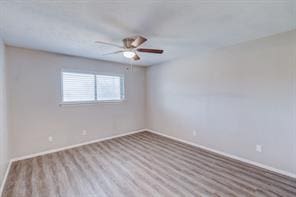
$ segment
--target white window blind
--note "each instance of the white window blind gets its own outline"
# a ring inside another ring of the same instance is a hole
[[[63,72],[63,100],[64,102],[85,101],[94,101],[95,99],[95,75],[89,74],[75,73]]]
[[[63,72],[62,75],[63,97],[63,102],[73,102],[106,101],[119,101],[124,99],[124,79],[122,76],[114,75],[105,75],[87,74],[81,73]]]
[[[124,99],[123,88],[124,90],[123,83],[123,78],[119,76],[114,76],[100,75],[96,75],[97,91],[97,99],[98,101],[105,100],[110,100],[108,101],[116,100],[120,100]]]

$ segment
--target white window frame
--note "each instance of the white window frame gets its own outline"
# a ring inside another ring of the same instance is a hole
[[[60,91],[61,99],[60,105],[71,105],[90,104],[109,103],[121,103],[125,101],[126,101],[127,96],[126,92],[127,94],[125,83],[125,75],[123,74],[103,72],[92,71],[76,70],[62,69],[60,73],[61,74],[60,83]],[[71,73],[86,74],[90,74],[94,75],[95,79],[95,100],[91,101],[64,101],[63,80],[63,73]],[[96,76],[98,75],[113,76],[117,76],[121,78],[122,86],[123,86],[122,91],[123,89],[122,98],[119,100],[97,100],[97,83]]]

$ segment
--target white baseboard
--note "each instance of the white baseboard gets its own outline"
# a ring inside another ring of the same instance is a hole
[[[2,181],[0,191],[1,195],[4,188],[4,187],[11,165],[14,161],[17,161],[35,157],[48,154],[73,148],[81,146],[111,139],[129,135],[141,132],[146,131],[160,135],[168,138],[188,144],[202,149],[228,157],[237,160],[256,166],[266,169],[273,172],[277,173],[294,178],[296,178],[296,174],[282,170],[274,168],[258,162],[256,162],[243,158],[227,153],[210,148],[191,142],[167,135],[160,132],[149,129],[141,129],[139,130],[138,130],[121,134],[104,138],[102,138],[77,144],[60,148],[41,152],[24,156],[11,159],[8,164],[8,166],[4,177]]]
[[[283,175],[288,176],[292,178],[296,178],[296,174],[286,171],[275,168],[258,162],[253,161],[240,157],[234,155],[221,151],[216,150],[211,148],[206,147],[192,142],[184,140],[171,136],[164,134],[158,131],[155,131],[150,129],[146,129],[146,131],[160,135],[174,140],[188,144],[205,150],[221,155],[226,157],[250,164],[267,170],[273,172]]]
[[[8,164],[7,168],[6,169],[5,174],[2,181],[0,189],[0,196],[2,196],[2,193],[7,179],[8,175],[12,162],[13,161],[9,161]]]
[[[146,131],[146,129],[141,129],[139,130],[128,132],[121,134],[108,137],[104,138],[100,138],[95,140],[88,141],[81,143],[73,145],[67,146],[61,148],[53,149],[37,153],[27,155],[19,157],[13,158],[10,161],[12,162],[27,159],[32,158],[34,157],[48,154],[65,150],[77,147],[94,143],[102,141],[109,140],[111,139],[120,137],[133,134],[140,132]]]

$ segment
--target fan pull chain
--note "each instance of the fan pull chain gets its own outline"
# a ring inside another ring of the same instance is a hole
[[[131,70],[130,68],[131,72],[133,72],[133,62],[134,61],[130,60],[130,66]]]

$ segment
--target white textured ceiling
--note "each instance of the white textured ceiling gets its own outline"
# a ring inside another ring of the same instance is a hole
[[[0,35],[6,44],[22,47],[105,60],[126,63],[131,62],[120,54],[105,56],[101,54],[116,51],[115,47],[96,44],[93,42],[97,40],[121,44],[121,39],[128,36],[141,35],[149,39],[142,47],[147,48],[158,48],[166,50],[163,55],[159,55],[139,53],[141,60],[135,63],[141,65],[151,65],[174,59],[181,56],[195,54],[199,52],[226,46],[290,30],[296,27],[295,0],[206,0],[202,1],[194,0],[188,1],[184,0],[164,1],[134,1],[118,0],[114,1],[58,0],[35,1],[27,0],[11,1],[1,0],[0,5]]]

